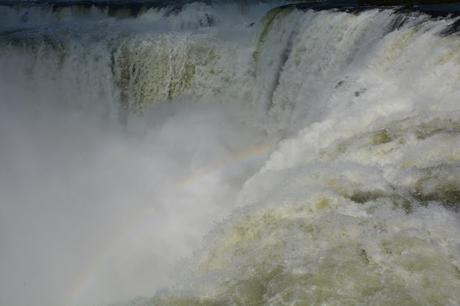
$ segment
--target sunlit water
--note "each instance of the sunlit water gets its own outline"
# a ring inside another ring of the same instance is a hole
[[[96,7],[0,7],[0,263],[0,305],[6,306],[168,305],[460,305],[460,225],[458,211],[460,195],[460,39],[454,30],[455,18],[434,18],[424,14],[372,9],[357,13],[329,10],[318,11],[274,8],[276,3],[250,5],[192,3],[179,8],[145,8],[135,12]]]

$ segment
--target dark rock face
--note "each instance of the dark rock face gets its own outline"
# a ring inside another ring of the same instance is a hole
[[[18,8],[37,7],[45,7],[49,8],[54,12],[58,12],[63,9],[71,7],[83,12],[95,8],[102,11],[106,11],[109,16],[123,18],[132,17],[136,17],[151,8],[169,8],[169,14],[174,15],[181,11],[184,5],[195,2],[201,2],[209,5],[228,2],[234,2],[239,4],[243,7],[252,3],[258,3],[271,2],[275,1],[279,3],[281,1],[271,0],[191,0],[71,0],[67,1],[53,0],[34,0],[30,1],[12,0],[0,0],[0,6],[6,6]]]
[[[460,15],[460,0],[328,0],[324,1],[314,0],[287,0],[283,1],[275,0],[230,0],[243,6],[253,3],[264,3],[268,2],[287,3],[283,7],[294,7],[298,9],[305,10],[311,9],[316,10],[335,9],[350,12],[358,12],[369,9],[390,6],[402,6],[401,10],[408,11],[420,11],[435,16]],[[198,1],[198,0],[72,0],[68,1],[50,0],[21,1],[15,0],[0,0],[0,5],[6,6],[17,7],[44,6],[49,7],[54,11],[58,11],[64,8],[72,7],[76,7],[82,10],[96,8],[107,11],[107,14],[114,17],[134,17],[151,8],[162,8],[167,7],[171,9],[171,15],[181,11],[183,6],[189,3]],[[208,4],[228,3],[229,0],[199,0],[200,2]]]
[[[453,0],[358,0],[359,5],[421,5],[426,4],[431,5],[436,4],[455,3],[459,1]]]
[[[98,1],[87,0],[67,1],[63,2],[57,1],[32,1],[26,2],[6,0],[4,1],[0,1],[0,5],[18,7],[25,7],[36,6],[49,7],[52,11],[57,12],[65,8],[74,7],[72,8],[77,8],[81,11],[88,10],[95,8],[102,10],[106,10],[108,15],[114,17],[134,17],[151,8],[156,8],[169,7],[173,13],[181,10],[184,5],[190,1],[183,0],[173,1],[166,0],[136,1],[112,1],[108,0]],[[206,3],[212,2],[208,0],[200,1]]]
[[[460,1],[456,0],[376,0],[345,0],[341,1],[324,1],[320,3],[318,2],[299,2],[287,4],[281,7],[294,7],[301,10],[328,10],[332,9],[354,13],[358,13],[366,10],[380,8],[384,9],[390,6],[397,8],[397,12],[403,13],[420,12],[427,14],[433,17],[456,16],[460,16]],[[457,32],[458,25],[448,33]],[[400,20],[401,24],[397,23],[393,26],[397,27],[401,26],[404,21]]]

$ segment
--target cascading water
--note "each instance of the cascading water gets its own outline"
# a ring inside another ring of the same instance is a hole
[[[304,5],[275,7],[281,3],[240,4],[216,3],[191,3],[178,6],[139,6],[134,9],[93,6],[60,6],[51,10],[46,6],[0,7],[5,17],[0,32],[0,246],[0,305],[105,305],[121,301],[121,305],[458,305],[460,301],[460,102],[460,40],[456,32],[459,19],[391,9],[343,10],[313,10]]]

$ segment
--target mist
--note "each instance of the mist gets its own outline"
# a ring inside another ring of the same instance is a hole
[[[460,300],[459,150],[460,146],[458,73],[460,65],[457,19],[394,9],[329,10],[325,5],[309,10],[307,4],[277,7],[275,2],[242,5],[217,1],[212,4],[194,2],[178,7],[142,7],[66,5],[58,6],[0,6],[6,17],[0,35],[0,302],[1,306],[212,305],[348,304],[357,305],[457,305]]]
[[[150,113],[148,122],[140,117],[128,127],[101,120],[96,116],[63,108],[42,108],[33,113],[17,105],[34,105],[32,96],[29,101],[8,101],[3,104],[0,121],[1,141],[0,161],[1,245],[1,305],[88,305],[101,304],[143,295],[150,295],[157,289],[172,283],[179,273],[186,273],[187,265],[179,261],[191,258],[193,250],[199,248],[205,233],[232,208],[236,193],[246,178],[254,172],[261,159],[238,160],[233,157],[248,149],[261,139],[261,134],[242,125],[242,108],[202,103],[174,103],[159,107]]]
[[[104,11],[89,11],[88,18],[82,17],[69,8],[69,14],[58,15],[41,8],[31,9],[23,19],[21,11],[3,7],[5,29],[16,27],[25,29],[1,37],[0,82],[0,305],[28,306],[103,305],[140,296],[151,296],[156,290],[170,286],[187,274],[194,252],[202,247],[204,235],[231,212],[240,187],[262,164],[268,152],[253,154],[253,149],[265,144],[267,135],[253,123],[253,105],[233,95],[204,95],[189,91],[166,101],[137,101],[138,105],[145,102],[145,107],[129,114],[129,121],[121,120],[120,104],[123,95],[129,96],[136,89],[138,96],[153,89],[169,86],[165,80],[176,76],[162,75],[174,63],[162,62],[162,54],[175,53],[177,64],[190,57],[189,45],[198,40],[189,34],[213,13],[222,24],[233,14],[243,21],[242,26],[225,32],[226,41],[247,41],[246,21],[261,15],[267,8],[255,9],[251,17],[240,17],[237,5],[227,5],[218,11],[202,4],[191,4],[189,9],[172,18],[166,18],[169,9],[150,10],[142,18],[117,20],[104,15]],[[131,38],[127,33],[133,36],[133,50],[160,50],[149,59],[132,53],[126,65],[137,65],[148,73],[144,78],[155,77],[133,88],[118,87],[113,59],[118,53],[111,46],[115,40],[122,46]],[[229,44],[221,45],[220,57],[231,56],[233,66],[243,72],[251,53],[242,48],[241,56],[236,57]],[[207,80],[200,90],[206,94],[213,87],[222,87],[216,80]],[[155,61],[165,66],[155,71]],[[219,66],[213,62],[209,66],[216,70]],[[167,33],[155,48],[163,32]],[[205,47],[209,43],[197,41]],[[200,60],[200,48],[196,56]]]

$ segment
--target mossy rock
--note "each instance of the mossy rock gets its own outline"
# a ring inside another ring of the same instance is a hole
[[[285,6],[279,7],[274,8],[267,13],[263,18],[261,22],[262,26],[262,30],[259,37],[256,48],[254,52],[253,56],[256,62],[258,61],[260,54],[261,50],[263,47],[267,38],[267,37],[273,26],[273,25],[277,18],[288,15],[290,13],[294,10],[294,6]]]

